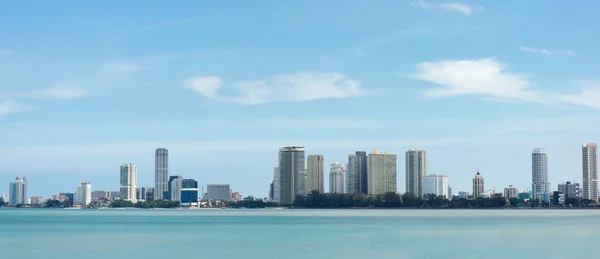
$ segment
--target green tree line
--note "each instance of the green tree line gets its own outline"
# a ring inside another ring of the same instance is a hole
[[[119,200],[114,200],[110,205],[111,208],[142,208],[146,209],[151,208],[173,208],[180,207],[180,202],[176,201],[153,200],[151,201],[139,201],[136,203],[131,202],[133,201]]]

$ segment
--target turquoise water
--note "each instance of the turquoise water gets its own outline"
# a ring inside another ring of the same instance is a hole
[[[523,258],[596,258],[595,248],[600,239],[600,211],[568,210],[84,210],[0,209],[0,258],[183,258],[378,258],[458,258],[462,259]]]

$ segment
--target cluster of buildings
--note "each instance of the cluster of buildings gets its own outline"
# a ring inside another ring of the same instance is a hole
[[[582,146],[582,187],[577,183],[568,182],[558,184],[558,190],[552,192],[548,178],[548,158],[544,148],[535,148],[532,153],[531,186],[527,191],[520,192],[511,185],[505,188],[503,192],[498,192],[494,189],[485,189],[483,174],[478,171],[472,180],[472,192],[459,191],[457,196],[453,196],[448,180],[448,176],[437,174],[427,174],[427,152],[423,150],[409,150],[405,152],[405,193],[419,197],[429,195],[442,196],[449,199],[456,197],[472,199],[485,198],[501,196],[507,199],[518,198],[526,200],[532,198],[542,201],[549,201],[553,197],[560,197],[561,202],[569,198],[587,199],[598,203],[598,165],[597,144],[589,143]],[[368,154],[364,151],[357,151],[353,154],[349,154],[347,163],[336,162],[331,165],[329,175],[329,192],[374,195],[390,192],[397,192],[397,155],[375,150]],[[324,155],[316,154],[305,155],[305,148],[301,146],[288,146],[279,149],[278,158],[278,164],[274,169],[274,175],[270,188],[268,199],[283,204],[292,204],[297,195],[307,195],[315,191],[324,193]]]
[[[82,182],[74,192],[64,192],[54,195],[50,199],[62,202],[69,201],[74,207],[86,207],[92,204],[99,206],[106,206],[116,200],[123,200],[135,203],[139,201],[162,200],[177,201],[183,206],[195,207],[200,205],[201,201],[235,201],[242,200],[243,196],[237,192],[232,192],[229,184],[207,184],[205,193],[199,191],[198,180],[184,178],[180,175],[169,175],[169,151],[164,148],[157,148],[155,152],[155,187],[137,187],[137,165],[132,163],[120,165],[119,181],[119,191],[93,190],[90,182]],[[3,195],[2,199],[10,205],[41,205],[47,200],[40,196],[27,197],[27,179],[18,177],[9,184],[9,195]]]

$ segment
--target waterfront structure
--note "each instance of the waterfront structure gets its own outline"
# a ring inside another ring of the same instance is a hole
[[[306,192],[310,194],[313,190],[317,190],[321,193],[324,193],[324,159],[323,155],[308,155],[307,160],[307,171]]]
[[[346,193],[346,166],[340,162],[336,162],[332,164],[331,165],[329,176],[330,176],[329,181],[329,192],[332,193]]]
[[[305,191],[306,181],[305,156],[305,149],[301,146],[289,146],[283,147],[279,150],[279,187],[279,203],[283,205],[292,204],[297,194],[298,195],[306,195],[306,189]]]
[[[141,201],[145,201],[147,198],[147,191],[146,187],[137,187],[136,190],[136,200]]]
[[[273,201],[277,203],[280,201],[281,188],[280,187],[281,182],[280,179],[280,174],[279,167],[275,167],[274,170],[273,190],[273,195],[272,193],[273,199]]]
[[[192,179],[184,179],[182,180],[181,191],[181,205],[184,206],[191,206],[193,207],[198,205],[198,183],[196,180]]]
[[[374,150],[371,154],[368,155],[367,164],[368,180],[367,178],[368,188],[368,194],[373,195],[382,194],[390,192],[396,192],[396,154],[383,153],[378,150]]]
[[[513,185],[509,185],[509,187],[505,188],[504,189],[504,198],[509,199],[514,198],[518,198],[518,192],[517,188],[513,187]]]
[[[533,197],[534,197],[542,201],[549,201],[550,188],[550,184],[548,181],[548,165],[547,154],[543,148],[535,148],[532,153],[532,187]]]
[[[75,193],[71,192],[61,192],[60,194],[59,192],[58,198],[60,198],[62,196],[66,197],[70,202],[72,204],[76,203],[75,202]]]
[[[427,173],[427,167],[426,150],[408,150],[405,154],[405,164],[406,184],[405,186],[407,194],[411,194],[417,197],[423,197],[423,193],[421,189],[423,185],[422,183],[422,179]]]
[[[231,196],[231,200],[234,201],[242,201],[243,199],[243,197],[241,193],[237,192],[232,192]]]
[[[230,185],[228,184],[208,184],[207,187],[207,198],[208,200],[217,201],[227,201],[231,199],[231,192]]]
[[[123,200],[130,201],[136,204],[137,200],[136,194],[137,172],[137,165],[129,163],[131,164],[125,164],[121,165],[120,170],[120,198]]]
[[[92,201],[95,201],[99,199],[100,198],[104,198],[102,197],[108,198],[109,196],[109,192],[107,191],[102,190],[98,190],[96,191],[92,191],[91,193],[91,197]]]
[[[181,202],[181,197],[182,183],[183,179],[182,176],[178,175],[171,175],[173,176],[169,176],[168,187],[168,199],[171,201],[177,201]]]
[[[468,192],[463,191],[459,191],[458,194],[458,198],[462,198],[467,199],[470,197],[470,193]]]
[[[168,192],[169,186],[168,187],[169,176],[169,154],[168,149],[164,148],[159,148],[155,150],[155,187],[154,198],[158,200],[167,199],[163,196]]]
[[[473,199],[478,199],[484,191],[484,179],[481,175],[479,171],[478,171],[473,179],[472,184],[473,182]]]
[[[27,188],[28,188],[27,184],[27,180],[25,177],[19,178],[21,177],[16,177],[15,180],[9,183],[9,198],[6,202],[12,205],[25,204],[29,203],[28,202]]]
[[[558,186],[558,192],[563,193],[565,198],[565,199],[574,198],[581,198],[580,188],[580,184],[578,183],[572,183],[568,181],[565,183],[559,183]]]
[[[368,182],[367,153],[364,151],[356,151],[355,154],[348,154],[348,162],[346,179],[347,185],[346,189],[347,193],[360,194],[358,193],[367,194],[368,192]]]
[[[30,204],[35,205],[40,205],[44,203],[45,202],[42,196],[32,196],[30,199]]]
[[[80,200],[81,205],[85,207],[85,206],[89,205],[92,201],[91,196],[91,183],[89,182],[82,182],[81,185],[81,202]]]
[[[589,143],[582,146],[582,167],[583,189],[583,193],[582,198],[591,200],[598,203],[598,155],[597,153],[598,147],[596,143]]]
[[[422,184],[421,191],[424,197],[431,194],[438,196],[442,196],[448,199],[452,198],[449,193],[448,176],[442,175],[433,174],[431,175],[427,175],[422,177]]]
[[[146,201],[150,201],[154,200],[154,188],[149,186],[146,186],[146,195],[145,199]]]

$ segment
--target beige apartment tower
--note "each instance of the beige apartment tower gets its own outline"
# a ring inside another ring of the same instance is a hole
[[[396,154],[381,153],[379,150],[374,150],[373,153],[368,155],[367,163],[368,181],[368,194],[371,195],[383,194],[389,192],[397,192],[396,181],[397,177],[396,166]]]
[[[306,189],[307,193],[311,193],[313,190],[317,190],[321,193],[324,193],[324,159],[323,155],[308,155],[307,160],[307,178]]]
[[[591,200],[597,202],[598,200],[598,147],[596,143],[589,143],[582,146],[582,166],[583,194],[582,198]]]
[[[136,191],[137,165],[129,163],[131,164],[125,164],[121,165],[120,170],[120,199],[128,201],[137,202]]]
[[[484,191],[484,180],[479,171],[478,171],[473,179],[473,199],[476,199],[480,197],[480,196]]]

